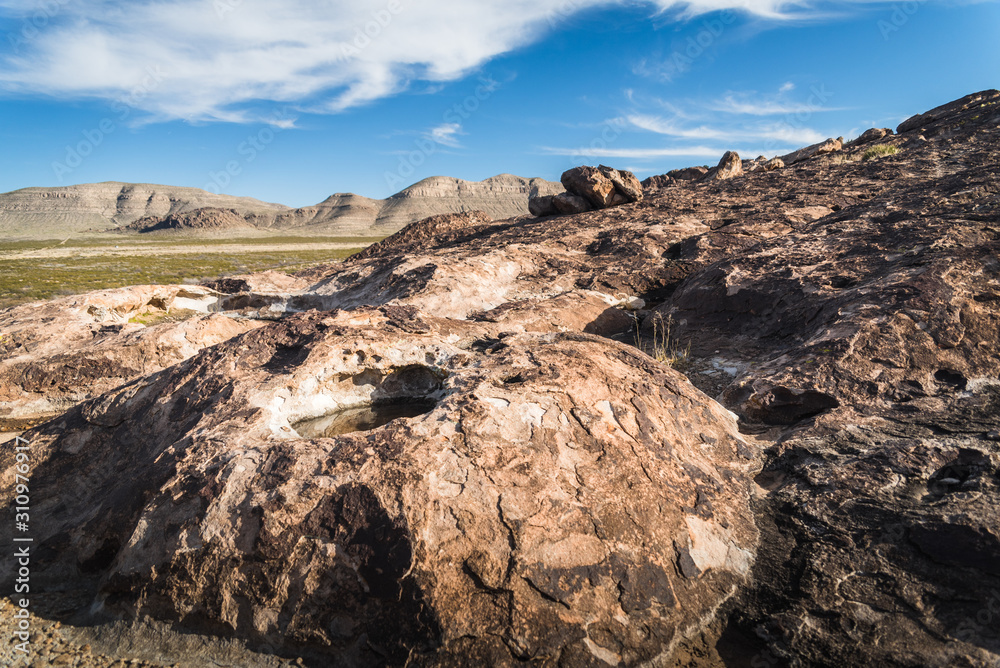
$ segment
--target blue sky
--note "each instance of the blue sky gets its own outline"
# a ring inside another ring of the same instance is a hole
[[[725,150],[736,149],[745,157],[779,154],[830,136],[854,136],[871,126],[895,127],[902,119],[968,93],[1000,86],[1000,3],[995,1],[823,2],[768,0],[446,0],[285,0],[172,0],[125,2],[106,0],[0,0],[0,190],[115,180],[190,186],[298,206],[311,205],[338,191],[382,198],[430,175],[447,175],[476,181],[502,172],[555,179],[570,166],[603,162],[647,176],[686,165],[715,163]]]

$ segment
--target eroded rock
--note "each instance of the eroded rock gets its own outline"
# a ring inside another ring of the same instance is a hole
[[[302,314],[234,338],[163,373],[136,381],[68,412],[63,418],[26,434],[33,445],[33,492],[50,504],[32,525],[38,550],[32,564],[33,587],[89,578],[107,610],[217,628],[259,644],[326,657],[340,665],[381,665],[417,660],[424,665],[466,665],[472,656],[493,665],[560,655],[579,665],[634,664],[668,656],[677,642],[702,628],[750,574],[758,539],[748,503],[756,450],[738,434],[733,416],[693,388],[681,375],[624,345],[582,334],[501,334],[497,326],[436,319],[411,310],[401,317],[390,308]],[[432,400],[433,410],[368,431],[311,441],[297,437],[295,423],[347,407],[388,400]],[[4,476],[3,494],[10,499],[12,476]],[[6,583],[12,578],[9,559],[2,574]],[[5,450],[4,470],[14,462]]]

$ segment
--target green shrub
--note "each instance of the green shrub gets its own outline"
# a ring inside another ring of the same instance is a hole
[[[880,144],[867,149],[862,156],[862,160],[866,161],[889,155],[894,155],[898,153],[898,148],[895,146],[887,144]]]

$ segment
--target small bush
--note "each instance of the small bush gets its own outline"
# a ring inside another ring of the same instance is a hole
[[[872,147],[866,150],[862,156],[862,160],[866,161],[889,155],[894,155],[898,153],[898,148],[895,146],[887,144],[880,144]]]
[[[640,339],[638,322],[637,320],[635,344],[637,348],[659,361],[682,371],[690,362],[690,352],[691,346],[690,342],[683,348],[679,340],[673,336],[673,328],[674,322],[671,315],[665,321],[660,313],[656,313],[653,317],[653,342],[651,351],[646,347]]]

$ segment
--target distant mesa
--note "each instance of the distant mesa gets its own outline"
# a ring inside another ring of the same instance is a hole
[[[27,188],[0,195],[0,236],[8,238],[51,238],[86,232],[115,232],[130,233],[229,230],[341,236],[388,236],[408,224],[433,215],[480,211],[497,220],[527,214],[529,196],[560,193],[561,185],[541,179],[502,174],[476,183],[450,177],[429,177],[385,199],[373,199],[349,193],[338,193],[313,206],[296,208],[245,197],[220,195],[194,188],[113,182],[52,188]]]

